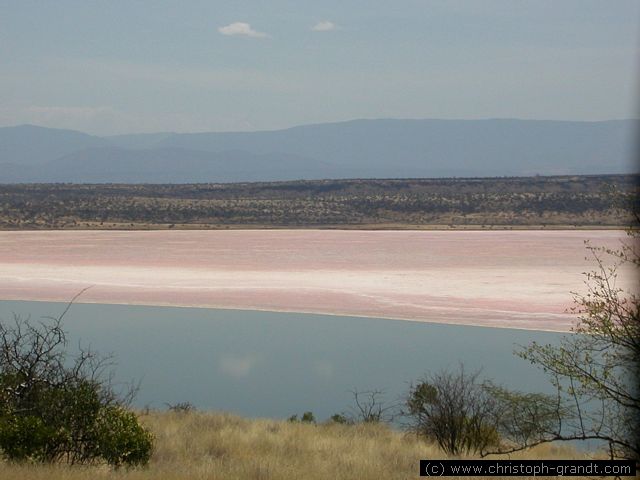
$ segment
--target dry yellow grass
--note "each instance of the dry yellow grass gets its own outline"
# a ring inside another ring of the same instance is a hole
[[[189,413],[152,413],[140,417],[156,438],[156,448],[149,466],[145,469],[114,471],[105,466],[79,467],[27,465],[13,465],[0,462],[0,480],[85,480],[108,479],[143,480],[208,479],[395,479],[418,478],[419,460],[427,458],[447,458],[437,448],[418,439],[414,436],[393,430],[383,425],[314,425],[271,420],[250,420],[227,414],[193,412]],[[585,458],[570,448],[549,445],[532,451],[520,453],[511,458],[552,459]]]

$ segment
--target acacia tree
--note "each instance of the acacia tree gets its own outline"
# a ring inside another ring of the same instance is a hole
[[[601,440],[608,444],[610,458],[640,460],[640,391],[638,382],[640,361],[640,321],[638,289],[619,287],[620,275],[638,278],[640,266],[639,235],[638,230],[629,232],[628,238],[617,250],[587,245],[596,262],[596,269],[586,275],[586,293],[580,294],[574,293],[574,311],[579,315],[571,335],[563,337],[559,345],[543,345],[535,342],[517,354],[544,370],[549,376],[557,391],[555,414],[549,415],[548,407],[544,410],[545,426],[537,431],[535,435],[522,438],[510,446],[491,453],[512,452],[545,442],[584,440]]]
[[[409,420],[409,428],[418,435],[435,442],[445,453],[453,455],[482,452],[499,444],[499,433],[497,428],[496,413],[498,405],[494,396],[486,387],[485,383],[479,380],[480,370],[469,374],[461,364],[458,371],[443,370],[426,376],[422,381],[411,387],[405,402],[407,410],[403,413]]]

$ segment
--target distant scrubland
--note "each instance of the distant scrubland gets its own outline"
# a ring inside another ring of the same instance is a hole
[[[638,175],[579,176],[368,180],[330,180],[221,184],[0,184],[0,229],[110,229],[195,228],[522,228],[626,227],[633,223],[632,209],[638,205],[640,179]]]

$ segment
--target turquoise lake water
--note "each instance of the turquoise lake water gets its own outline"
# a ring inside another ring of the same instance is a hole
[[[513,354],[514,350],[531,342],[557,343],[562,334],[544,332],[421,323],[380,319],[304,314],[188,308],[86,304],[74,304],[63,320],[72,348],[81,342],[102,353],[113,353],[117,360],[116,381],[141,380],[141,389],[135,402],[138,407],[166,408],[166,403],[190,402],[200,409],[223,410],[251,417],[283,418],[311,410],[320,421],[335,413],[346,411],[353,403],[352,390],[384,390],[386,402],[398,401],[407,391],[410,383],[420,379],[428,372],[446,368],[456,369],[461,361],[469,372],[482,367],[483,376],[514,389],[552,393],[553,389],[542,372]],[[34,319],[58,315],[66,308],[64,303],[0,301],[0,318],[6,322],[15,314]]]

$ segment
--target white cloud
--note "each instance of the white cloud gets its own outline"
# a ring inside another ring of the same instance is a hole
[[[224,35],[233,36],[238,35],[251,37],[256,38],[263,38],[269,36],[265,33],[256,31],[251,27],[249,23],[241,22],[235,22],[228,25],[218,28],[219,32]]]
[[[320,32],[324,32],[334,30],[336,29],[336,25],[333,22],[325,20],[326,21],[320,21],[315,25],[312,28],[313,31]]]
[[[219,371],[234,378],[240,378],[248,376],[256,362],[255,358],[251,356],[246,356],[242,357],[236,356],[225,356],[220,358]]]
[[[332,363],[328,361],[324,360],[320,360],[314,364],[313,368],[318,376],[328,380],[332,378],[334,373],[334,368]]]

